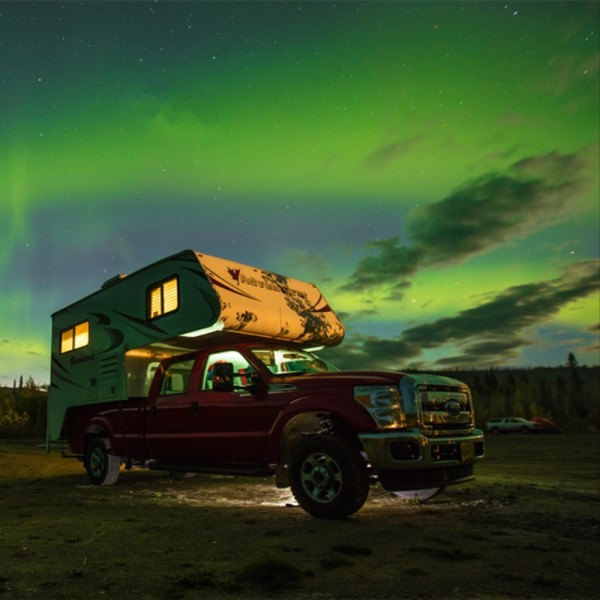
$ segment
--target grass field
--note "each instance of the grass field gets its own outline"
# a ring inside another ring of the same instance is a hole
[[[476,482],[453,488],[427,502],[402,501],[375,487],[365,507],[354,517],[337,522],[314,519],[295,506],[288,490],[276,490],[272,480],[202,476],[179,482],[162,473],[137,470],[123,473],[115,486],[102,488],[89,485],[81,464],[56,452],[47,457],[40,443],[0,440],[0,600],[17,599],[142,598],[157,599],[285,597],[289,599],[362,598],[600,598],[600,582],[598,573],[600,506],[600,435],[516,436],[488,437],[486,459],[478,465]]]

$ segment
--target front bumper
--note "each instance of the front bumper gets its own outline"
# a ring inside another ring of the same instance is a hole
[[[427,437],[417,430],[385,432],[361,433],[359,437],[372,469],[378,476],[380,482],[387,489],[397,490],[406,489],[421,489],[429,487],[441,487],[466,481],[473,479],[473,466],[477,460],[482,458],[485,452],[483,431],[475,429],[472,434],[453,437]]]

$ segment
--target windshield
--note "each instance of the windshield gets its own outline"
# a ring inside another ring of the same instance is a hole
[[[271,348],[260,348],[251,350],[254,355],[260,360],[271,373],[279,375],[313,373],[336,372],[339,370],[310,352],[301,350],[281,348],[277,349]]]

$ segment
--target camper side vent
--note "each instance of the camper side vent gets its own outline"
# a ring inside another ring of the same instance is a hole
[[[100,362],[100,376],[108,376],[116,374],[118,369],[118,356],[115,352],[115,354],[108,355],[101,357]]]

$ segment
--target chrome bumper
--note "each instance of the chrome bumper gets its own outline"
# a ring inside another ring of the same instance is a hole
[[[472,434],[453,437],[428,437],[416,430],[385,432],[359,433],[358,436],[372,468],[377,471],[402,470],[417,470],[443,468],[458,465],[471,465],[484,456],[484,436],[481,430],[475,429]]]

